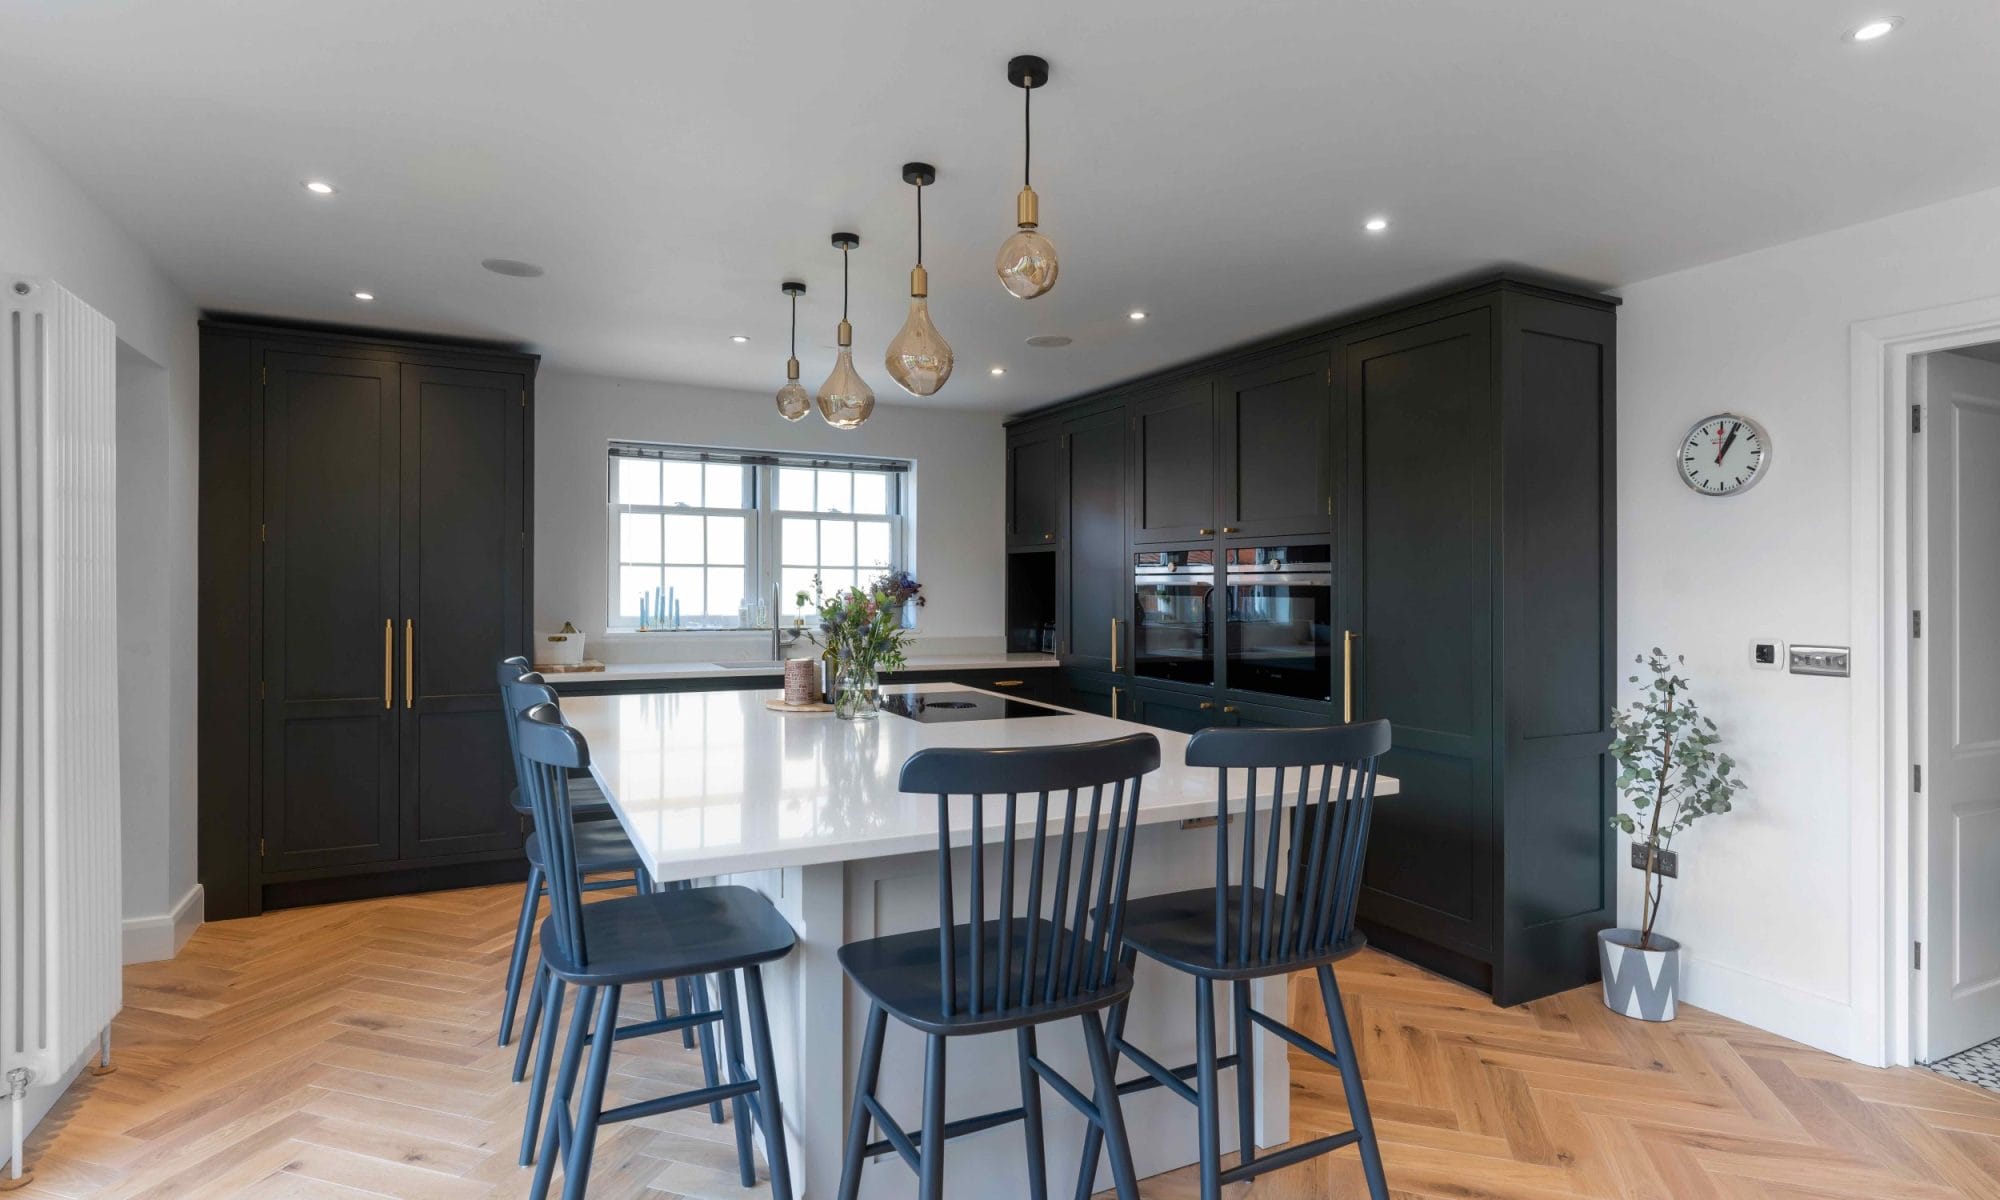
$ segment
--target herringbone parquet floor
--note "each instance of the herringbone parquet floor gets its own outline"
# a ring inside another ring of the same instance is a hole
[[[131,968],[116,1036],[117,1073],[81,1081],[32,1141],[29,1162],[39,1175],[23,1198],[262,1200],[465,1200],[523,1195],[527,1179],[513,1164],[522,1090],[506,1082],[507,1057],[492,1041],[517,891],[491,888],[299,910],[204,926],[177,960]],[[1513,1009],[1373,952],[1346,964],[1341,975],[1396,1196],[1432,1200],[1558,1200],[1585,1196],[1677,1200],[1826,1197],[1905,1200],[2000,1196],[2000,1098],[1923,1071],[1866,1069],[1695,1010],[1668,1026],[1646,1026],[1609,1014],[1588,990]],[[729,1133],[697,1112],[620,1125],[605,1133],[590,1194],[603,1200],[744,1197],[734,1181]],[[1352,1151],[1229,1189],[1232,1200],[1317,1200],[1364,1195]],[[698,1078],[698,1062],[669,1038],[620,1044],[613,1089],[648,1095]],[[1294,1127],[1301,1135],[1345,1127],[1336,1078],[1294,1056]],[[1148,1200],[1196,1196],[1187,1172],[1145,1183]],[[1318,1027],[1301,1002],[1295,1023]]]

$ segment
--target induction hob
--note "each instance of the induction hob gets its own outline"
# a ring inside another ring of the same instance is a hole
[[[1033,703],[975,691],[951,691],[920,693],[888,693],[881,698],[881,707],[884,711],[921,722],[934,723],[1063,716],[1063,711]]]

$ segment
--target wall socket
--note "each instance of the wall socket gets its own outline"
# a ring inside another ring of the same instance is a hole
[[[1755,669],[1775,671],[1783,670],[1785,661],[1785,646],[1782,641],[1775,639],[1758,639],[1751,644],[1751,666]]]
[[[1667,878],[1677,878],[1678,853],[1665,849],[1653,851],[1655,871]],[[1642,871],[1647,869],[1647,854],[1649,847],[1644,843],[1634,841],[1630,846],[1630,859],[1632,868]]]

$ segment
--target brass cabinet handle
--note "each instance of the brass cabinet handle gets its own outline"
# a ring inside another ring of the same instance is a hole
[[[1214,703],[1211,701],[1203,701],[1198,703],[1200,711],[1208,711],[1214,709]]]
[[[1009,679],[1007,680],[996,680],[992,681],[992,686],[997,687],[1007,688],[1023,686],[1025,680],[1015,679]]]
[[[1351,723],[1354,718],[1354,645],[1358,636],[1353,630],[1345,630],[1343,634],[1343,722]]]
[[[1230,705],[1225,705],[1222,710],[1224,714],[1235,714],[1237,710],[1236,706]]]
[[[1119,701],[1122,689],[1114,685],[1111,690],[1111,715],[1113,719],[1119,719]]]
[[[386,617],[384,622],[383,663],[383,703],[385,710],[392,709],[393,673],[393,620]]]
[[[1046,532],[1044,535],[1045,541],[1050,541],[1054,540],[1056,536],[1054,532]]]
[[[1114,616],[1111,620],[1111,630],[1110,667],[1111,671],[1116,672],[1120,669],[1119,657],[1120,643],[1120,619]]]
[[[1203,537],[1212,536],[1216,533],[1216,529],[1204,527],[1198,529],[1198,535]]]
[[[406,710],[413,707],[414,677],[414,629],[413,620],[406,618],[404,643],[405,655],[405,680],[404,685]]]
[[[1220,531],[1224,534],[1231,534],[1240,532],[1240,527],[1229,526],[1225,525]]]

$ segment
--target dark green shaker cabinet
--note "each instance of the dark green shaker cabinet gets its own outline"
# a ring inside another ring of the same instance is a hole
[[[1007,454],[1007,544],[1010,549],[1054,544],[1060,536],[1060,486],[1062,467],[1062,447],[1060,429],[1053,423],[1029,430],[1016,432],[1009,438]]]
[[[1330,347],[1323,347],[1225,372],[1218,383],[1218,446],[1220,466],[1218,528],[1228,538],[1322,534],[1329,528],[1333,514],[1333,367]]]

